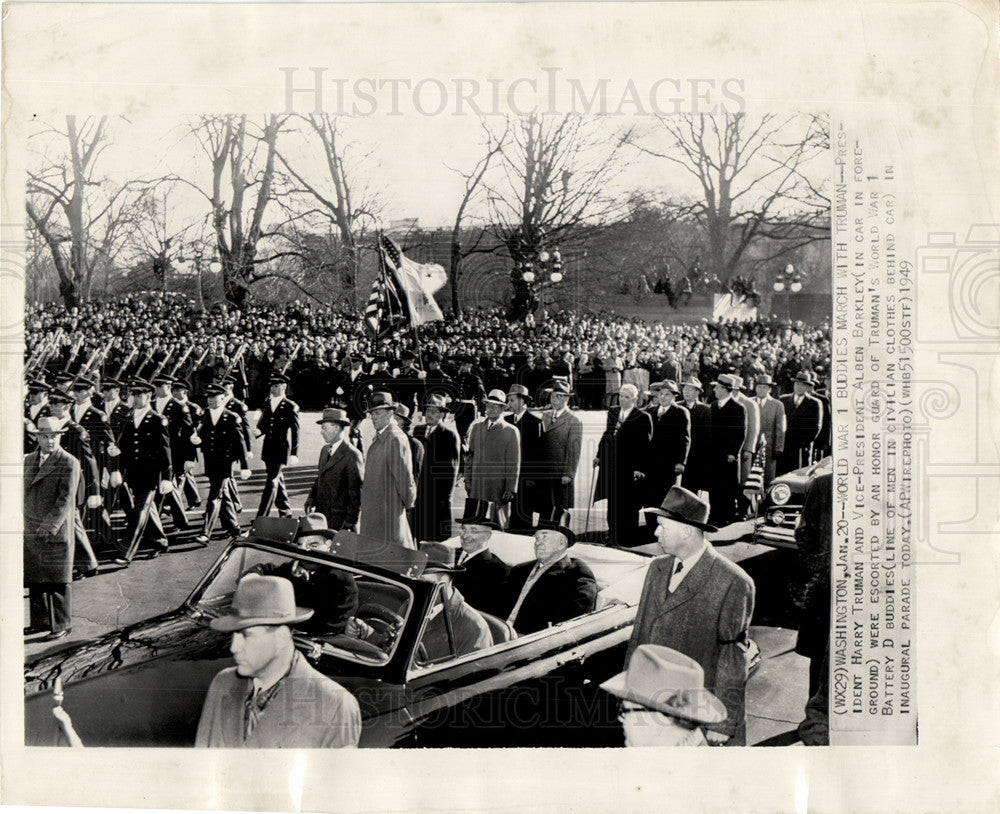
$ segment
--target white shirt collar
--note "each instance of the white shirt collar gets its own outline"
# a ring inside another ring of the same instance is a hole
[[[208,412],[210,416],[212,424],[215,425],[218,421],[225,409],[225,407],[221,406],[217,408],[209,408]]]
[[[717,401],[718,406],[721,407],[725,405],[729,401],[733,398],[731,394]]]
[[[674,571],[671,577],[670,584],[671,590],[676,590],[676,588],[698,562],[704,554],[708,547],[709,543],[707,540],[703,540],[702,546],[694,553],[685,558],[679,560],[683,566],[679,574],[676,571],[676,565],[677,561],[675,558]]]
[[[329,454],[331,457],[343,442],[343,436],[336,441],[330,444],[329,445]]]
[[[270,408],[272,412],[276,409],[280,402],[284,400],[284,396],[275,397],[271,396],[269,399]]]

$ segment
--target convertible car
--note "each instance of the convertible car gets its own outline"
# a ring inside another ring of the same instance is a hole
[[[832,469],[832,457],[828,456],[815,463],[792,471],[773,479],[758,513],[765,521],[755,528],[755,542],[785,548],[796,548],[794,531],[801,513],[807,487],[813,478]]]
[[[303,550],[292,543],[298,522],[272,519],[266,534],[260,526],[227,547],[180,608],[90,641],[45,655],[25,666],[25,738],[28,745],[67,745],[73,731],[84,746],[192,746],[207,686],[218,671],[232,665],[228,635],[211,630],[208,621],[227,610],[238,580],[249,572],[306,566],[311,572],[337,571],[354,579],[359,591],[358,618],[377,634],[361,640],[316,617],[294,633],[299,650],[314,666],[356,694],[362,713],[361,747],[448,746],[614,746],[622,743],[616,700],[597,686],[620,669],[650,557],[641,554],[578,543],[569,553],[591,566],[600,590],[594,611],[528,635],[518,636],[503,621],[487,616],[494,644],[460,656],[454,652],[448,620],[431,622],[449,611],[438,583],[421,577],[428,555],[385,545],[366,547],[362,538],[338,535],[331,553]],[[532,538],[496,532],[490,548],[510,564],[532,560]],[[475,596],[464,599],[475,608]]]

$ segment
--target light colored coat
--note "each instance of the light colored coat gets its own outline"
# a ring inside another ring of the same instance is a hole
[[[520,468],[520,434],[516,427],[500,419],[492,430],[488,428],[488,420],[482,419],[471,425],[468,436],[468,457],[466,463],[465,485],[470,498],[501,503],[504,492],[516,493]]]
[[[376,434],[367,452],[361,495],[360,535],[413,548],[415,544],[406,518],[406,510],[414,506],[416,490],[409,439],[393,421],[385,430]]]
[[[749,475],[755,453],[757,449],[758,439],[760,434],[761,420],[759,408],[756,400],[749,397],[741,392],[736,392],[733,397],[743,406],[746,413],[747,432],[745,442],[741,453],[740,466],[740,483],[745,484]]]
[[[74,516],[81,471],[79,462],[67,451],[57,446],[39,469],[39,451],[26,455],[23,462],[24,480],[24,584],[72,582],[74,546]]]
[[[768,394],[763,403],[758,403],[761,416],[760,438],[763,438],[766,444],[765,459],[765,486],[770,484],[775,475],[776,460],[784,450],[786,427],[786,414],[784,406],[780,400]]]

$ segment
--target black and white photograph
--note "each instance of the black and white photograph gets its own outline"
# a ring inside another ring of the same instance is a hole
[[[5,41],[3,330],[3,633],[5,803],[247,810],[656,810],[666,796],[691,810],[891,810],[947,765],[970,787],[984,773],[997,704],[995,534],[1000,462],[994,447],[1000,228],[990,222],[996,122],[984,123],[982,60],[996,54],[996,32],[980,37],[981,13],[889,3],[908,22],[893,30],[886,9],[868,11],[725,3],[235,4],[8,4]],[[906,57],[906,31],[942,45],[924,63]],[[67,792],[41,780],[43,771],[90,780]],[[899,747],[913,757],[907,772],[877,770]],[[985,784],[959,810],[988,810]],[[941,717],[949,685],[956,709],[950,724]],[[968,54],[945,49],[967,34]],[[959,111],[948,128],[939,105]],[[936,810],[932,793],[913,810]]]

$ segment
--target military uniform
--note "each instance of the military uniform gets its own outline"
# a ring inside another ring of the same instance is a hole
[[[242,401],[233,396],[228,396],[229,401],[224,403],[224,408],[236,414],[239,420],[240,431],[243,439],[246,452],[251,454],[252,448],[252,431],[248,406]],[[229,478],[224,487],[230,492],[233,505],[236,512],[241,512],[243,508],[236,480]]]
[[[71,414],[87,439],[95,462],[96,488],[90,483],[91,472],[89,464],[81,459],[81,466],[88,496],[96,493],[104,499],[104,505],[96,509],[83,509],[84,526],[90,538],[104,542],[112,542],[114,537],[103,487],[106,482],[105,472],[116,466],[112,459],[107,456],[108,449],[115,441],[109,421],[105,413],[87,401],[82,410],[78,404],[71,407]]]
[[[171,459],[176,482],[180,487],[189,508],[195,508],[201,505],[201,499],[193,473],[186,471],[184,464],[197,461],[197,450],[189,439],[202,418],[202,408],[189,401],[181,402],[173,398],[165,407],[163,414],[167,418],[171,452]]]
[[[457,373],[454,382],[458,391],[458,402],[455,406],[454,411],[455,422],[460,438],[465,441],[469,428],[479,415],[482,409],[486,394],[482,379],[471,370]]]
[[[131,540],[136,533],[146,536],[152,527],[152,538],[162,548],[166,548],[166,534],[159,516],[159,507],[154,505],[148,513],[144,528],[138,528],[143,512],[144,505],[151,494],[155,495],[161,481],[171,479],[171,464],[168,420],[151,409],[145,413],[137,427],[133,416],[124,424],[119,445],[121,450],[121,471],[133,494],[135,503],[127,524],[126,539]]]
[[[264,436],[261,452],[261,456],[266,468],[266,479],[257,516],[268,515],[273,504],[281,516],[291,516],[291,508],[281,469],[287,464],[289,456],[297,456],[299,429],[299,414],[297,405],[284,396],[273,411],[270,396],[264,404],[257,428],[258,432]]]
[[[210,535],[216,519],[220,519],[224,531],[233,536],[240,534],[238,510],[233,499],[233,491],[228,487],[232,480],[232,463],[239,463],[241,469],[248,469],[245,441],[239,416],[233,411],[223,408],[217,420],[213,422],[210,408],[205,410],[196,429],[199,437],[205,472],[209,480],[209,487],[202,533],[206,538]]]

